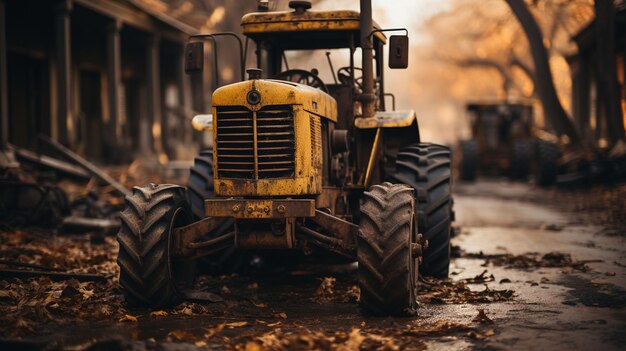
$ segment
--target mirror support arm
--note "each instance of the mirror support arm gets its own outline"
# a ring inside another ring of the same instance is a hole
[[[371,31],[368,37],[370,37],[374,35],[376,33],[380,33],[394,31],[404,31],[406,36],[408,36],[408,29],[404,28],[393,28],[389,29],[378,29]]]
[[[236,33],[232,32],[219,32],[221,33],[207,34],[198,34],[190,36],[188,42],[190,42],[194,39],[207,39],[211,40],[215,49],[213,55],[215,61],[214,68],[215,79],[214,80],[216,88],[218,83],[217,58],[218,60],[217,51],[217,43],[215,39],[216,37],[225,36],[231,37],[236,39],[238,44],[239,52],[240,63],[241,81],[245,80],[245,69],[244,54],[243,43],[240,37]]]

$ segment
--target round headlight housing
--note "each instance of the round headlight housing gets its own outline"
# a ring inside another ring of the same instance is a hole
[[[255,90],[252,90],[248,92],[247,97],[247,102],[251,105],[255,105],[261,102],[261,95],[259,91]]]

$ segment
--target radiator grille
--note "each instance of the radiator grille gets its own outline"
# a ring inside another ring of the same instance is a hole
[[[287,105],[264,106],[256,115],[257,136],[258,154],[258,179],[277,178],[286,178],[294,176],[295,166],[295,157],[294,150],[295,146],[294,129],[294,118],[291,106]]]
[[[217,167],[219,178],[233,178],[252,179],[255,173],[254,144],[253,113],[245,107],[239,106],[226,106],[224,107],[217,107],[217,116],[216,120],[217,136]]]
[[[295,176],[295,154],[294,115],[290,105],[273,105],[264,107],[257,112],[253,112],[242,106],[222,107],[217,107],[216,127],[217,131],[217,170],[220,178],[251,179],[287,178]],[[255,141],[257,146],[255,155]]]

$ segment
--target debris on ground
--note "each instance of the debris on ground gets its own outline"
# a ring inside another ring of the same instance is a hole
[[[477,322],[483,324],[490,324],[494,323],[494,321],[486,315],[485,309],[478,309],[478,315],[472,320],[475,322]]]
[[[323,277],[320,285],[315,293],[313,300],[317,302],[326,302],[332,300],[334,292],[334,287],[336,282],[336,278],[332,277]]]
[[[524,269],[553,268],[568,268],[572,270],[583,272],[588,272],[590,269],[586,263],[601,262],[598,260],[589,260],[581,261],[573,260],[569,254],[558,252],[552,252],[541,255],[537,253],[528,253],[520,255],[514,255],[509,253],[501,254],[486,254],[481,252],[477,253],[462,253],[460,257],[467,258],[485,259],[484,267],[490,264],[497,266],[502,266],[507,268]]]
[[[464,303],[487,303],[511,300],[514,295],[514,291],[507,289],[501,290],[489,288],[487,284],[484,284],[484,289],[477,291],[470,289],[469,284],[474,284],[495,281],[493,275],[486,276],[487,270],[476,277],[459,281],[426,279],[422,278],[418,293],[418,301],[425,303],[449,303],[453,304]]]
[[[19,230],[15,232],[0,232],[0,250],[4,259],[0,263],[0,267],[16,267],[16,263],[23,267],[22,275],[13,274],[13,278],[4,277],[0,282],[0,312],[3,316],[0,322],[0,330],[12,336],[26,335],[40,329],[42,325],[57,325],[62,326],[78,319],[90,321],[121,318],[125,313],[122,296],[117,287],[118,268],[115,262],[116,243],[112,237],[104,238],[103,243],[94,245],[86,238],[79,240],[63,236],[53,236],[54,240],[47,234]],[[2,268],[3,273],[11,270],[7,268]],[[83,278],[93,278],[82,282]],[[34,268],[38,271],[28,271]],[[25,277],[26,273],[32,277]]]

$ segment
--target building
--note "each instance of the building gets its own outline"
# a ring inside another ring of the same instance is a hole
[[[34,147],[39,133],[50,136],[90,159],[103,162],[125,162],[139,155],[157,154],[177,158],[179,145],[192,145],[194,137],[189,121],[196,112],[205,112],[210,105],[207,100],[210,69],[202,76],[189,76],[183,73],[183,48],[190,34],[197,33],[194,28],[163,14],[154,12],[137,0],[0,0],[0,104],[2,143],[8,142],[19,147]]]
[[[607,83],[601,83],[600,65],[598,63],[598,36],[596,32],[596,22],[595,20],[571,37],[579,49],[577,54],[568,58],[569,63],[572,74],[572,111],[575,122],[584,139],[601,147],[609,146],[610,127],[608,127],[606,105],[601,102],[606,94],[604,87]],[[620,110],[624,125],[626,124],[626,3],[617,1],[614,16],[614,39],[612,43],[617,76],[612,80],[617,86],[618,93],[614,100],[614,105],[619,116]]]

